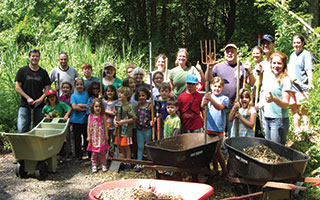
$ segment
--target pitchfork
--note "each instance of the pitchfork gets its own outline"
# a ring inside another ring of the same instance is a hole
[[[213,67],[213,66],[216,62],[216,45],[215,40],[213,41],[214,47],[214,52],[212,52],[211,44],[211,40],[209,40],[209,43],[206,39],[204,42],[205,46],[205,54],[204,54],[203,50],[202,41],[200,41],[201,55],[201,60],[202,64],[208,65],[207,66],[206,81],[206,87],[205,89],[207,94],[209,91],[209,73],[212,73],[211,70],[207,70],[209,69]],[[205,145],[207,142],[207,126],[208,110],[208,106],[207,104],[205,108],[204,119],[204,137]],[[204,57],[205,55],[205,60],[204,61]]]

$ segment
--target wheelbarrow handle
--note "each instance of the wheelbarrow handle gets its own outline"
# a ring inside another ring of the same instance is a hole
[[[247,199],[260,196],[264,194],[263,193],[262,191],[254,193],[253,193],[241,196],[235,197],[230,197],[222,199],[223,200],[238,200]]]

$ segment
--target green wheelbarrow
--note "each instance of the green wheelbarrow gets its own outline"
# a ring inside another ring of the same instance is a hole
[[[34,173],[36,178],[40,180],[46,177],[49,171],[55,173],[57,168],[57,160],[56,156],[60,151],[62,147],[67,134],[69,121],[64,121],[63,118],[55,118],[48,120],[45,117],[37,126],[30,131],[25,133],[6,133],[10,142],[12,149],[14,155],[17,160],[16,169],[15,171],[17,176],[21,178],[26,178],[29,173]]]

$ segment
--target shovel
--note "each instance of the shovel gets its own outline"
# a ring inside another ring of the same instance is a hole
[[[120,169],[121,162],[117,161],[112,159],[111,163],[109,167],[109,170],[114,172],[118,173]],[[119,147],[120,149],[120,132],[121,130],[119,126],[116,131],[117,131],[117,150],[115,155],[113,156],[119,158],[120,158]],[[120,120],[121,118],[121,113],[122,115],[121,110],[122,110],[120,105],[116,105],[115,109],[117,110],[117,119]]]

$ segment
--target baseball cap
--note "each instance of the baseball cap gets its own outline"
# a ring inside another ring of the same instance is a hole
[[[227,44],[224,49],[226,50],[227,48],[231,47],[237,49],[237,46],[235,44],[229,43],[231,44]]]
[[[46,96],[52,95],[56,95],[56,91],[52,89],[51,89],[46,92]]]
[[[110,67],[110,66],[114,68],[115,68],[115,64],[110,62],[107,62],[104,66],[104,68]]]
[[[187,74],[186,83],[190,83],[197,84],[198,82],[198,81],[197,77],[191,74],[189,74],[188,76]]]
[[[269,42],[270,42],[274,43],[275,41],[275,40],[270,34],[267,34],[263,35],[263,36],[261,40],[261,42],[265,40]]]

